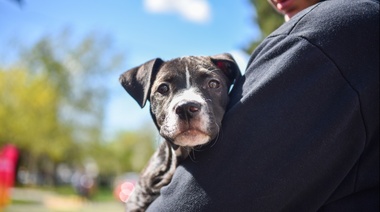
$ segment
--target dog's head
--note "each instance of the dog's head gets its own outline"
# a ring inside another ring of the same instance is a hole
[[[178,58],[166,62],[158,58],[149,61],[124,73],[120,77],[120,82],[128,93],[138,102],[141,107],[144,107],[147,100],[150,100],[150,109],[152,117],[160,132],[160,135],[173,144],[180,146],[195,146],[204,144],[213,139],[218,135],[223,115],[229,99],[228,94],[230,87],[237,78],[241,76],[240,71],[234,59],[227,53],[208,57],[204,56],[195,57],[193,56]]]

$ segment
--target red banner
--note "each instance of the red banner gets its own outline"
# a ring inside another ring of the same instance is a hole
[[[14,145],[8,144],[3,147],[0,151],[0,208],[6,205],[10,202],[10,188],[13,187],[15,178],[16,167],[18,158],[18,151],[16,147]]]

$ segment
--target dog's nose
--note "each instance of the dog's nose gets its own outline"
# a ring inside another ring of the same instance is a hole
[[[178,104],[175,110],[176,114],[182,119],[190,119],[197,115],[200,112],[201,108],[201,104],[196,102],[186,102]]]

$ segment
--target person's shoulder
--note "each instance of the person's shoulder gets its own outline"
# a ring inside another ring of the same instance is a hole
[[[328,36],[338,32],[343,29],[346,33],[349,31],[357,31],[362,29],[378,27],[379,21],[379,2],[375,0],[357,0],[353,1],[341,0],[326,0],[316,4],[302,11],[292,18],[291,20],[284,24],[269,36],[274,37],[280,35],[297,35],[306,38],[316,36],[320,37],[323,36]]]
[[[378,63],[379,48],[379,2],[372,0],[357,0],[353,1],[347,0],[325,0],[310,7],[300,12],[268,36],[257,48],[252,55],[250,62],[263,55],[270,55],[274,50],[276,54],[290,54],[293,52],[286,51],[292,46],[300,46],[300,49],[317,49],[342,70],[354,70],[353,64],[360,66],[364,64],[374,64]],[[283,47],[278,50],[279,46]]]

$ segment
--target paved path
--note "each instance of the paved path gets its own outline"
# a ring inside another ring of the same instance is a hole
[[[4,209],[0,209],[0,212],[58,212],[100,212],[123,212],[123,205],[117,201],[101,202],[95,202],[83,201],[76,196],[64,196],[55,194],[51,192],[43,191],[36,189],[22,189],[16,188],[12,190],[12,200],[23,201],[29,202],[26,204],[11,204]]]

